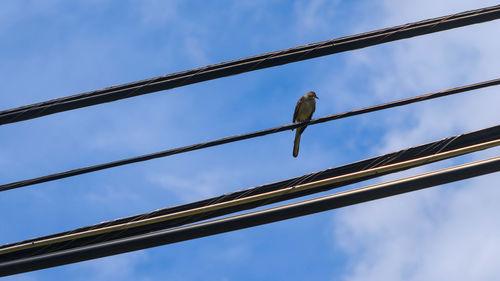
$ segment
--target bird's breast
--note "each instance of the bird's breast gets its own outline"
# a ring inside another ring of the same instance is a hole
[[[312,100],[306,99],[300,105],[300,107],[297,113],[296,121],[301,122],[309,120],[311,117],[311,116],[315,109],[315,102],[313,98]]]

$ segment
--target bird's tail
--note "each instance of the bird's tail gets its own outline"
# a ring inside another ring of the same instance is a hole
[[[303,130],[302,128],[298,128],[296,131],[294,142],[293,153],[293,157],[297,157],[298,156],[300,141],[301,135]]]

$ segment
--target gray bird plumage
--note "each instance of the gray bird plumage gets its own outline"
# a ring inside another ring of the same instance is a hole
[[[296,105],[293,117],[293,123],[307,121],[311,120],[313,114],[315,110],[316,103],[315,99],[319,99],[314,91],[309,91],[306,95],[302,96],[298,101]],[[301,135],[307,126],[302,126],[297,128],[294,141],[293,153],[293,157],[297,157],[298,155]]]

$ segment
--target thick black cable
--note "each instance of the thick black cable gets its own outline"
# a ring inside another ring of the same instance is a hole
[[[119,85],[75,95],[10,109],[0,111],[0,125],[31,119],[51,114],[118,100],[131,97],[164,90],[260,69],[277,66],[289,63],[362,48],[375,45],[432,33],[493,20],[500,18],[500,5],[474,10],[383,29],[306,45],[212,65],[135,82]]]
[[[268,209],[183,227],[96,244],[56,252],[32,257],[14,260],[0,263],[0,276],[5,276],[94,259],[144,249],[213,235],[266,224],[316,213],[352,205],[401,194],[488,174],[500,171],[500,157],[494,158],[404,179],[349,191]]]
[[[90,226],[83,227],[73,230],[1,246],[0,250],[17,245],[30,243],[56,237],[130,222],[197,208],[220,202],[225,202],[240,198],[274,191],[296,185],[339,176],[391,164],[395,164],[422,157],[433,155],[440,152],[445,152],[474,145],[500,139],[500,125],[490,128],[450,137],[426,144],[401,150],[396,152],[329,169],[274,183],[268,184],[191,203],[158,210],[153,212],[119,219]],[[57,251],[62,248],[67,249],[100,242],[112,240],[183,225],[257,207],[268,204],[280,202],[291,199],[370,179],[390,173],[384,172],[373,175],[331,185],[327,187],[314,190],[307,190],[282,196],[273,200],[262,200],[221,210],[210,212],[202,216],[196,216],[152,224],[132,229],[124,230],[72,240],[70,244],[66,242],[56,243],[49,246],[40,246],[0,255],[0,262]],[[391,172],[407,170],[403,168]]]
[[[401,100],[350,111],[342,113],[329,115],[306,122],[301,123],[289,124],[255,132],[227,137],[211,141],[172,149],[140,156],[110,162],[66,171],[35,178],[0,185],[0,192],[18,188],[61,179],[125,165],[140,162],[187,152],[234,142],[276,133],[296,128],[305,124],[311,125],[335,120],[381,110],[410,104],[461,93],[469,91],[497,85],[500,85],[500,78],[492,80],[477,83],[450,89]]]

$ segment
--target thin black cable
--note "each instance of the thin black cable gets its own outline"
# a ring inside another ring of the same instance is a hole
[[[79,108],[169,89],[246,72],[285,64],[362,48],[375,45],[432,33],[493,20],[500,18],[500,5],[474,10],[436,18],[344,37],[273,52],[198,68],[134,82],[83,93],[11,109],[0,111],[0,125],[31,119],[47,115]]]
[[[439,152],[445,152],[478,144],[500,139],[500,125],[481,130],[463,134],[391,153],[384,155],[329,169],[274,183],[264,185],[182,205],[158,210],[151,212],[80,228],[73,230],[1,246],[0,249],[66,235],[130,222],[142,219],[155,217],[205,206],[218,202],[225,202],[244,197],[278,190],[295,185],[299,182],[306,183],[361,171],[369,168],[398,163],[422,157],[434,155]],[[41,246],[0,255],[0,262],[12,259],[42,254],[64,249],[85,245],[91,242],[102,242],[126,237],[183,225],[261,206],[265,204],[275,203],[328,190],[332,188],[343,186],[385,175],[391,172],[383,172],[378,174],[335,184],[323,189],[307,190],[290,194],[271,200],[266,199],[247,204],[207,213],[205,216],[187,217],[183,219],[173,220],[166,222],[161,222],[133,229],[121,230],[103,235],[99,234],[89,237],[73,239],[69,245],[67,241],[53,244],[49,246]],[[399,169],[392,172],[397,172],[407,169]],[[377,159],[384,159],[385,164]]]
[[[344,192],[268,209],[183,227],[116,240],[32,257],[19,259],[0,263],[0,276],[5,276],[68,264],[93,259],[189,240],[257,226],[316,213],[388,197],[462,180],[500,171],[500,157],[489,159],[404,179]]]
[[[500,84],[500,78],[482,82],[419,96],[359,109],[337,114],[328,115],[323,117],[300,123],[290,124],[245,134],[237,135],[223,138],[211,141],[172,149],[145,155],[110,162],[66,171],[52,174],[45,176],[0,185],[0,192],[18,188],[75,176],[111,168],[173,155],[229,143],[276,133],[296,128],[305,124],[311,125],[359,115],[409,104],[475,90]]]

